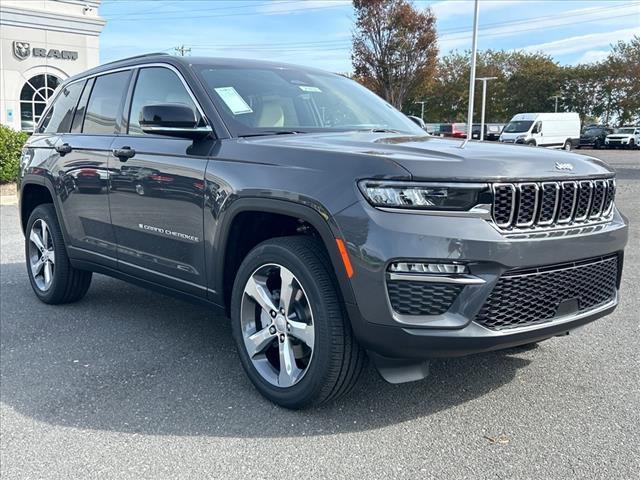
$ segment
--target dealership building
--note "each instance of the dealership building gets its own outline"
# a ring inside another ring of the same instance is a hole
[[[0,122],[16,130],[31,131],[39,119],[47,102],[59,84],[67,78],[99,64],[99,36],[106,22],[98,14],[100,0],[1,0],[0,5]]]

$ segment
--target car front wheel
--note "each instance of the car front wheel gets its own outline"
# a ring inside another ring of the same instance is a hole
[[[321,244],[311,237],[283,237],[265,241],[253,249],[242,262],[235,279],[231,304],[232,331],[243,367],[253,384],[264,396],[283,407],[297,409],[330,401],[348,392],[356,382],[365,364],[366,355],[354,338],[344,309],[340,301],[335,279],[328,267],[330,262]]]
[[[53,204],[45,204],[37,206],[30,215],[27,225],[25,243],[28,276],[33,289],[37,297],[46,304],[60,304],[73,302],[82,298],[86,293],[91,283],[92,273],[88,271],[79,270],[72,267],[67,255],[63,237]]]
[[[571,151],[572,149],[572,144],[571,140],[566,140],[564,144],[563,149],[566,151]]]

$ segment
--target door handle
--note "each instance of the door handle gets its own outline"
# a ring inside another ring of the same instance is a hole
[[[55,150],[62,156],[71,152],[72,148],[67,142],[63,144],[55,147]]]
[[[125,162],[130,158],[131,158],[136,154],[135,150],[128,146],[123,146],[122,148],[114,149],[113,152],[114,156],[120,159],[121,162]]]

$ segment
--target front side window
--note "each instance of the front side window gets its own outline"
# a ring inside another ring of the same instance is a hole
[[[179,78],[174,72],[166,68],[158,67],[140,69],[131,105],[129,120],[129,134],[144,134],[139,123],[140,117],[144,106],[163,104],[181,104],[189,107],[195,112],[197,112],[196,107],[188,92]]]
[[[101,134],[111,134],[118,133],[120,126],[117,117],[125,96],[129,81],[130,71],[124,71],[97,77],[95,81],[87,107],[83,127],[83,133]]]
[[[260,66],[256,67],[214,66],[197,66],[197,71],[232,134],[239,136],[257,135],[291,131],[301,132],[386,129],[418,135],[426,133],[404,115],[379,97],[355,82],[339,75],[301,69]]]
[[[55,99],[40,127],[40,132],[49,133],[64,133],[69,132],[73,118],[75,109],[83,88],[85,82],[81,81],[63,87]]]

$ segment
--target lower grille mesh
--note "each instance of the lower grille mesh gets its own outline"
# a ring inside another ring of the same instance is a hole
[[[451,284],[438,284],[432,283],[401,280],[387,280],[387,287],[391,304],[394,311],[400,314],[407,315],[439,315],[445,313],[451,306],[464,286]]]
[[[550,321],[557,315],[562,315],[566,308],[569,313],[581,312],[609,302],[615,297],[618,272],[618,256],[611,256],[573,264],[509,272],[500,278],[474,321],[493,330],[501,330],[538,324]]]

